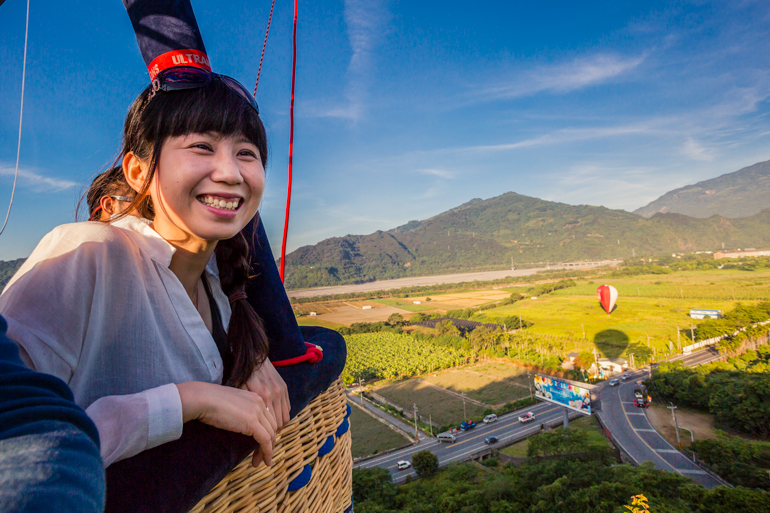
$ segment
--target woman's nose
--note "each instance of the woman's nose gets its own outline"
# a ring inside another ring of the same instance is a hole
[[[238,184],[243,182],[243,178],[240,167],[236,158],[230,155],[226,152],[222,152],[215,161],[215,168],[212,174],[212,180],[229,184]]]

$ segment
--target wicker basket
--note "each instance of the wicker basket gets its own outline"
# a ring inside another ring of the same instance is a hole
[[[261,466],[256,471],[251,465],[251,456],[247,457],[218,484],[190,511],[194,513],[281,512],[338,513],[352,510],[352,471],[351,436],[347,419],[349,408],[346,403],[342,380],[338,379],[282,429],[276,440],[272,467]]]

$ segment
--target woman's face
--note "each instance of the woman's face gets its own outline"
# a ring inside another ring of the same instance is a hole
[[[256,215],[264,188],[265,174],[257,147],[241,135],[225,136],[215,133],[203,133],[168,138],[163,146],[157,171],[150,187],[150,193],[156,208],[156,216],[152,226],[167,240],[185,245],[185,241],[204,244],[232,238]]]

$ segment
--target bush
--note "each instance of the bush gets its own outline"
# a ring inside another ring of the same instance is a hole
[[[438,470],[439,466],[438,457],[428,450],[423,450],[413,455],[412,459],[412,463],[415,471],[418,476],[423,477],[433,474]]]

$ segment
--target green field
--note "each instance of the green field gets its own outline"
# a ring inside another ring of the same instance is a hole
[[[529,390],[527,383],[526,369],[514,365],[497,362],[492,362],[472,367],[445,371],[431,375],[423,376],[423,380],[441,387],[458,393],[465,392],[471,398],[491,406],[500,406],[506,403],[528,396]]]
[[[391,306],[411,312],[422,312],[431,310],[435,310],[438,306],[432,306],[428,303],[424,303],[418,305],[409,300],[381,299],[372,300],[372,301],[384,305]]]
[[[588,350],[595,347],[606,357],[626,357],[633,352],[636,356],[655,349],[660,357],[669,351],[669,341],[677,349],[677,327],[687,330],[703,321],[690,318],[688,314],[691,308],[703,308],[730,311],[738,302],[732,300],[733,293],[742,302],[752,304],[761,299],[770,298],[770,273],[713,270],[715,271],[686,271],[663,275],[646,275],[584,283],[533,299],[528,298],[510,305],[485,311],[486,317],[491,320],[497,317],[519,316],[535,324],[526,330],[531,333],[565,339],[553,344],[561,352]],[[610,316],[604,312],[596,297],[596,287],[605,283],[616,287],[620,293],[616,308]],[[689,344],[689,339],[682,335],[679,342],[683,346]]]
[[[301,316],[297,318],[298,325],[303,326],[318,326],[333,329],[345,326],[343,324],[339,324],[322,320],[317,317],[305,316]]]
[[[570,421],[569,425],[569,429],[580,429],[588,432],[587,448],[595,448],[612,449],[612,445],[605,437],[596,419],[592,416],[588,417],[581,417]],[[513,457],[522,458],[526,459],[529,439],[526,439],[520,442],[502,449],[501,452]]]
[[[458,423],[463,420],[463,400],[455,395],[414,379],[410,379],[377,389],[376,393],[410,412],[413,404],[417,404],[420,415],[427,418],[432,417],[433,422],[437,424]],[[466,415],[470,418],[479,419],[483,417],[484,408],[466,401]]]
[[[352,454],[354,458],[376,454],[391,449],[403,446],[409,443],[407,439],[396,432],[356,406],[351,406],[351,412],[350,419],[352,443]]]

